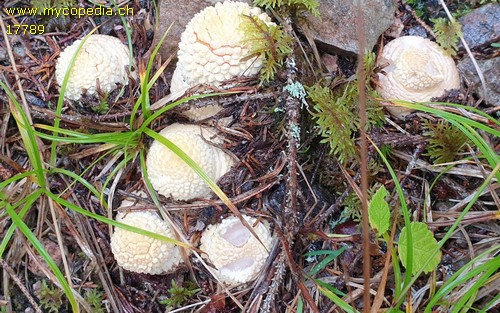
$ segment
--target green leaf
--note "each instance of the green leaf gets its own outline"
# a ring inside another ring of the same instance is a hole
[[[427,273],[435,269],[441,260],[441,254],[440,252],[433,257],[432,258],[433,252],[437,247],[437,242],[432,233],[425,223],[417,222],[410,223],[412,238],[413,236],[413,249],[412,274],[416,273],[421,269]],[[407,254],[408,250],[407,243],[407,225],[402,229],[399,241],[399,256],[404,266],[407,267]]]
[[[390,210],[388,204],[385,199],[388,194],[386,188],[382,185],[377,191],[372,198],[370,202],[368,211],[369,215],[369,221],[372,228],[376,230],[379,235],[381,235],[388,231],[389,227],[390,219]]]

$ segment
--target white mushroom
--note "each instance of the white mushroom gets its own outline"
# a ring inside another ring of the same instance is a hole
[[[381,57],[378,62],[378,65],[389,65],[384,68],[385,75],[381,73],[377,76],[379,80],[377,89],[385,99],[393,99],[420,102],[426,102],[431,100],[431,98],[442,96],[446,90],[455,89],[460,87],[460,80],[457,68],[452,58],[446,54],[442,48],[437,44],[427,39],[416,36],[404,36],[393,40],[384,47]],[[388,107],[389,110],[395,117],[402,118],[413,110],[401,107]]]
[[[244,215],[245,220],[249,223],[263,244],[262,245],[241,222],[238,218],[234,216],[224,219],[221,223],[209,226],[203,233],[201,239],[201,250],[207,253],[207,257],[211,263],[215,266],[218,278],[223,282],[230,285],[234,285],[248,282],[254,279],[262,269],[269,254],[273,242],[273,238],[267,224],[261,223],[256,223],[256,218],[249,217]]]
[[[179,264],[182,260],[179,247],[173,244],[147,236],[128,231],[116,226],[114,232],[111,238],[111,248],[118,265],[127,270],[140,273],[155,274],[159,274],[170,271],[173,267]],[[148,211],[135,211],[127,213],[121,212],[117,214],[116,220],[122,223],[139,228],[162,235],[169,238],[175,238],[173,233],[169,224],[165,221],[156,213]],[[122,202],[121,207],[127,207],[134,204],[133,200],[127,199]]]
[[[99,35],[90,35],[78,52],[71,70],[65,92],[65,98],[72,100],[79,100],[84,92],[89,95],[97,94],[97,81],[101,90],[108,93],[116,88],[117,84],[128,85],[129,50],[118,38],[106,35]],[[57,82],[61,87],[71,60],[77,51],[82,39],[76,41],[65,49],[60,55],[57,61],[55,74]]]
[[[187,200],[200,197],[209,197],[211,190],[203,180],[178,156],[159,141],[154,141],[148,153],[146,163],[149,180],[155,189],[161,194],[168,197],[169,196],[176,200]],[[185,124],[172,124],[162,130],[159,134],[172,142],[195,161],[205,172],[212,180],[216,181],[228,171],[234,163],[231,157],[221,149],[209,143],[220,144],[221,140],[217,138],[215,130],[211,128]]]
[[[224,81],[235,77],[256,75],[261,70],[263,59],[259,56],[248,58],[251,47],[250,43],[244,41],[244,33],[239,26],[245,16],[256,16],[269,25],[273,24],[269,16],[259,8],[251,7],[247,3],[230,1],[226,1],[204,9],[193,17],[182,34],[179,46],[177,67],[174,72],[171,84],[171,100],[180,97],[189,88],[199,84],[206,84],[214,86],[218,86]],[[222,109],[218,106],[214,106],[209,112],[193,113],[191,108],[185,115],[197,120],[209,117]]]

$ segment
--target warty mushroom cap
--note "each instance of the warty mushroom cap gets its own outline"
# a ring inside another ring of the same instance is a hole
[[[75,60],[69,77],[64,96],[67,99],[76,101],[80,99],[85,90],[87,94],[92,95],[97,93],[97,82],[98,80],[100,89],[107,93],[115,89],[118,83],[124,85],[128,84],[129,49],[117,38],[112,36],[95,34],[96,35],[90,35],[78,52],[78,55]],[[80,44],[83,39],[79,39],[69,46],[65,48],[58,58],[55,72],[57,83],[61,86],[72,58],[75,54]],[[135,71],[131,74],[135,77]]]
[[[154,141],[149,150],[146,161],[147,170],[149,179],[157,192],[167,197],[171,196],[176,200],[189,200],[194,198],[210,196],[211,190],[203,180],[180,158],[168,148],[158,141]],[[171,141],[195,161],[205,172],[212,180],[216,181],[228,171],[234,163],[233,159],[221,149],[206,141],[210,141],[215,144],[219,144],[223,142],[217,137],[214,129],[197,125],[183,124],[176,123],[168,126],[162,130],[159,134]]]
[[[216,273],[218,278],[223,282],[230,285],[234,285],[248,282],[254,279],[262,269],[269,254],[273,242],[273,238],[269,229],[268,225],[260,222],[254,226],[258,219],[243,215],[244,219],[249,223],[263,244],[262,245],[241,222],[237,217],[233,216],[223,219],[221,223],[210,226],[202,233],[200,250],[206,252],[206,256],[217,269]]]
[[[170,271],[173,267],[181,263],[182,259],[179,247],[174,244],[125,230],[116,226],[114,232],[111,238],[111,248],[118,265],[127,270],[140,273],[155,274],[159,274]],[[172,230],[168,222],[164,221],[157,213],[148,211],[135,211],[127,213],[121,212],[117,214],[116,220],[122,223],[139,228],[162,235],[169,238],[175,238]],[[122,202],[121,207],[127,207],[135,204],[132,199],[127,199]]]
[[[431,100],[431,98],[442,96],[446,90],[455,89],[460,87],[460,81],[459,74],[454,61],[451,57],[447,55],[439,45],[427,39],[417,36],[402,36],[391,41],[384,48],[381,57],[378,62],[378,66],[389,64],[384,69],[385,75],[381,73],[378,74],[378,84],[377,89],[383,98],[388,99],[394,99],[419,102],[426,102]],[[403,107],[388,107],[389,112],[399,118],[402,118],[411,112],[411,110]]]
[[[256,16],[269,25],[274,24],[269,16],[259,8],[251,6],[244,2],[226,1],[206,8],[195,15],[187,25],[185,30],[182,34],[178,52],[178,61],[172,78],[169,99],[175,99],[183,95],[186,90],[198,84],[206,84],[218,87],[223,81],[240,76],[251,76],[257,74],[261,69],[263,60],[261,56],[247,58],[251,49],[251,45],[244,42],[244,33],[239,27],[245,16]],[[218,107],[207,113],[188,113],[190,118],[203,119],[215,114],[222,108]]]

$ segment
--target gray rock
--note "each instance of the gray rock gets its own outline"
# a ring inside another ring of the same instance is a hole
[[[330,53],[340,53],[348,55],[354,55],[358,53],[359,49],[359,42],[357,33],[358,21],[358,1],[350,0],[319,0],[321,16],[321,20],[311,15],[307,19],[307,24],[318,46]],[[364,25],[366,41],[365,48],[372,50],[381,34],[393,24],[396,7],[395,1],[389,0],[365,0],[363,3]]]
[[[500,40],[500,4],[496,4],[490,3],[477,9],[459,19],[462,26],[462,30],[464,38],[471,49],[474,49]]]
[[[470,58],[468,56],[458,63],[459,70],[470,83],[474,84],[474,91],[482,97],[487,104],[498,106],[500,105],[500,57],[498,57],[486,60],[477,60],[479,66],[484,76],[486,84],[486,94],[483,93],[483,90],[478,76]]]
[[[205,8],[223,0],[197,0],[185,1],[181,3],[177,0],[158,0],[158,18],[159,24],[153,43],[155,46],[159,41],[172,23],[174,23],[162,45],[159,51],[159,53],[164,61],[165,60],[177,51],[178,44],[182,33],[188,23],[194,15]],[[251,3],[251,0],[241,0],[239,1]]]

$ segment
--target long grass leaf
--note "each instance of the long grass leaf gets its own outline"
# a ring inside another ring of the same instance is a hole
[[[392,167],[387,159],[380,149],[375,144],[369,136],[367,138],[375,149],[381,158],[388,170],[394,182],[395,187],[398,194],[399,200],[404,217],[405,225],[407,228],[407,243],[406,243],[409,248],[407,252],[407,265],[406,270],[407,274],[405,277],[404,285],[409,286],[411,279],[412,268],[413,258],[413,249],[409,247],[413,247],[413,241],[410,224],[411,222],[410,218],[410,214],[406,203],[405,196],[398,178]],[[399,294],[396,294],[396,297],[402,296],[403,292]],[[393,263],[397,262],[396,258]]]
[[[15,120],[25,148],[36,176],[36,182],[41,188],[45,188],[46,184],[43,172],[43,165],[42,158],[32,126],[31,126],[28,118],[14,95],[7,85],[0,81],[0,86],[4,89],[10,100],[9,104],[11,112]]]
[[[0,192],[0,197],[2,200],[4,208],[8,206],[13,210],[19,207],[23,206],[18,215],[22,220],[28,211],[41,195],[43,194],[44,190],[42,189],[38,189],[31,194],[30,194],[14,205],[10,204],[4,195]],[[7,230],[3,235],[2,241],[0,244],[0,258],[5,253],[6,249],[11,238],[17,226],[15,223],[12,223]]]
[[[54,194],[50,192],[47,192],[47,196],[48,196],[60,205],[78,213],[89,217],[104,223],[127,230],[128,231],[147,236],[152,238],[170,243],[187,248],[191,248],[191,246],[185,243],[176,240],[171,238],[166,237],[156,233],[152,232],[128,225],[88,211],[73,204]]]
[[[73,293],[73,292],[77,292],[71,288],[62,272],[60,270],[55,262],[47,251],[43,245],[32,232],[29,228],[22,220],[20,216],[16,213],[12,207],[8,204],[6,207],[6,209],[13,222],[22,233],[38,252],[45,261],[53,273],[56,277],[59,284],[64,291],[72,308],[73,312],[79,312],[79,308],[76,300]]]
[[[62,115],[62,110],[64,102],[64,96],[72,69],[73,69],[75,61],[80,53],[82,47],[85,43],[88,38],[98,29],[98,26],[89,32],[82,40],[79,44],[77,48],[75,53],[70,60],[69,64],[62,83],[60,87],[60,91],[55,112],[56,116],[54,120],[54,126],[56,129],[60,128],[60,123],[61,119],[58,117]],[[51,149],[50,160],[49,165],[54,166],[56,162],[57,150],[57,142],[53,141],[51,145]]]

